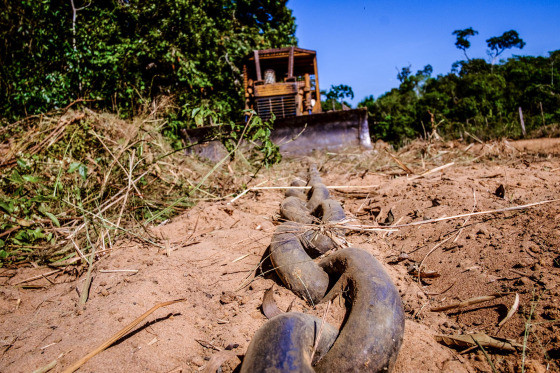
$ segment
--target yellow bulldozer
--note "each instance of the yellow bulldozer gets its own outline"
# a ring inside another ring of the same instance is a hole
[[[307,154],[315,150],[323,150],[334,151],[349,147],[368,149],[372,148],[369,130],[366,109],[354,109],[323,112],[321,106],[317,59],[316,51],[295,47],[286,47],[276,49],[256,50],[246,57],[243,66],[243,80],[245,96],[245,109],[252,109],[264,120],[274,119],[273,130],[271,136],[272,141],[278,145],[282,154],[293,155]],[[215,133],[215,129],[211,130],[201,128],[184,131],[186,141],[191,143],[200,142],[210,133]]]

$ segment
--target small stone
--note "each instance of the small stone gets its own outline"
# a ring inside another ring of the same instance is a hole
[[[399,260],[405,260],[409,259],[409,255],[406,253],[401,253],[398,257]]]
[[[488,232],[486,228],[482,227],[475,233],[478,235],[480,235],[485,236],[483,235],[488,235]]]
[[[104,297],[109,295],[109,291],[106,289],[102,289],[100,292],[101,295],[104,296]]]
[[[267,220],[264,220],[257,224],[258,225],[254,228],[257,230],[268,231],[270,231],[274,229],[274,225],[271,221]]]

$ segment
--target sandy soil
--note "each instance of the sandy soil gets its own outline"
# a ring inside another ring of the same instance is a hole
[[[0,269],[0,337],[3,346],[0,361],[1,372],[28,372],[56,361],[55,371],[62,371],[157,303],[182,298],[186,301],[157,310],[124,338],[83,365],[81,372],[194,372],[203,370],[217,350],[230,349],[237,355],[224,364],[223,372],[235,371],[255,331],[267,321],[260,308],[264,291],[275,284],[275,300],[284,311],[293,300],[292,310],[323,316],[325,304],[310,307],[287,290],[274,275],[254,276],[276,226],[282,191],[270,190],[248,193],[233,204],[227,201],[204,202],[163,225],[151,229],[167,249],[122,240],[97,261],[87,306],[78,306],[78,291],[86,273],[70,272],[26,282],[21,281],[51,271],[47,268]],[[347,238],[353,246],[364,248],[381,261],[399,289],[407,316],[404,341],[395,372],[461,372],[492,371],[489,361],[501,372],[533,372],[560,371],[559,299],[560,251],[560,203],[547,203],[516,211],[487,214],[403,227],[392,233],[350,231]],[[385,152],[381,143],[373,153],[324,156],[318,159],[325,184],[369,187],[334,190],[332,195],[344,204],[345,211],[359,223],[370,225],[386,222],[398,225],[555,199],[560,197],[560,157],[540,148],[532,154],[502,142],[467,147],[459,144],[413,144],[396,156],[417,174],[454,161],[453,165],[420,178],[409,178]],[[487,347],[488,359],[480,349],[455,346],[449,347],[436,342],[435,335],[454,335],[475,332],[512,340],[527,347],[510,353]],[[253,185],[268,179],[267,185],[288,185],[292,177],[305,175],[305,162],[297,159],[263,172]],[[434,313],[431,308],[498,292],[511,294],[485,303]],[[344,302],[334,302],[326,319],[336,325],[344,318]],[[514,302],[517,293],[521,300],[517,312],[502,327],[498,326]],[[410,270],[422,262],[422,271],[435,277],[419,280]]]

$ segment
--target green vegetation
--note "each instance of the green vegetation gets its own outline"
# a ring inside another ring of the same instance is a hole
[[[192,115],[194,109],[211,110],[218,118],[205,117],[209,121],[216,118],[218,123],[240,119],[243,107],[240,62],[251,50],[294,45],[296,41],[294,19],[286,5],[287,0],[251,0],[196,2],[185,0],[167,0],[147,2],[137,0],[87,1],[78,0],[56,1],[23,1],[5,2],[5,9],[0,16],[0,110],[7,121],[64,107],[79,98],[89,101],[88,106],[93,109],[107,109],[127,117],[151,111],[163,96],[171,98],[167,115],[169,121],[164,129],[169,136],[176,136],[179,128],[194,124]]]
[[[247,184],[264,165],[277,161],[273,145],[262,140],[270,129],[270,123],[262,123],[259,117],[251,117],[243,129],[246,139],[258,141],[259,145],[235,157],[239,151],[239,138],[229,139],[230,151],[217,165],[198,161],[172,148],[168,139],[163,136],[162,129],[168,121],[155,113],[147,117],[123,120],[111,114],[99,114],[87,109],[83,111],[64,110],[52,115],[39,118],[29,118],[0,129],[0,135],[12,139],[6,142],[10,146],[0,148],[0,258],[0,267],[14,263],[33,262],[61,268],[72,263],[88,263],[122,236],[165,249],[163,241],[148,230],[148,224],[159,223],[192,206],[200,199],[217,199],[233,195],[241,189],[241,184],[233,181],[243,175],[241,182]]]
[[[325,96],[326,100],[321,101],[322,109],[323,111],[336,110],[342,110],[344,105],[350,108],[350,104],[342,100],[346,98],[354,99],[354,93],[351,87],[347,85],[341,84],[336,86],[332,85],[329,91],[321,91],[321,95]]]
[[[509,48],[523,48],[525,43],[514,30],[507,31],[501,37],[488,38],[487,43],[490,62],[477,58],[469,59],[465,52],[470,46],[469,37],[478,34],[471,28],[452,32],[457,36],[456,46],[465,53],[467,59],[454,63],[450,74],[432,77],[432,67],[428,65],[412,75],[411,66],[402,68],[397,76],[401,85],[375,99],[372,95],[360,102],[359,107],[367,107],[370,117],[370,129],[374,137],[400,144],[408,138],[439,136],[450,138],[474,137],[484,140],[500,137],[518,138],[522,136],[519,112],[521,108],[527,133],[537,136],[546,135],[558,130],[560,119],[560,50],[551,52],[549,57],[514,56],[496,65],[496,58]]]

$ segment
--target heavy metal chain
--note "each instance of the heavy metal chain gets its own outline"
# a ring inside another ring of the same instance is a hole
[[[270,257],[277,273],[285,286],[312,305],[331,300],[340,294],[348,300],[349,307],[341,331],[311,315],[294,312],[285,313],[272,318],[257,331],[249,346],[241,368],[241,372],[385,372],[393,369],[402,342],[404,331],[404,314],[401,299],[396,288],[380,263],[370,253],[358,248],[339,248],[345,243],[343,230],[332,228],[333,223],[346,220],[341,204],[330,198],[328,190],[321,180],[316,166],[312,165],[309,170],[309,192],[305,193],[300,189],[289,189],[281,206],[281,214],[287,221],[277,227],[270,246]],[[305,182],[295,181],[292,186],[302,186]],[[317,263],[312,257],[323,257]]]

